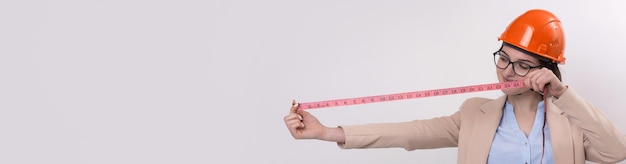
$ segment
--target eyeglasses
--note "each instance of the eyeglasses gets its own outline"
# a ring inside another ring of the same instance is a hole
[[[530,70],[537,68],[541,68],[543,66],[530,66],[529,64],[525,63],[522,61],[511,62],[508,56],[509,55],[504,52],[505,51],[499,50],[493,53],[494,57],[494,62],[497,68],[504,69],[508,68],[509,65],[513,65],[512,68],[513,70],[517,75],[522,77],[526,75],[530,72]]]

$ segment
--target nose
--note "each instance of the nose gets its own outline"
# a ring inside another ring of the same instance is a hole
[[[503,70],[502,72],[503,76],[508,77],[512,77],[516,76],[516,74],[513,68],[513,65],[511,64],[509,65],[508,66],[508,67],[504,69]]]

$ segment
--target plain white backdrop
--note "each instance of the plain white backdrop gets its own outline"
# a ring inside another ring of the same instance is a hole
[[[501,44],[496,38],[515,17],[532,8],[548,9],[561,18],[566,32],[566,65],[561,65],[565,83],[599,107],[622,131],[626,132],[625,91],[624,52],[626,3],[619,1],[460,1],[382,1],[360,0],[340,1],[236,0],[232,1],[152,0],[70,0],[50,1],[40,0],[0,1],[0,163],[15,164],[127,164],[146,163],[157,164],[183,163],[187,164],[216,163],[295,163],[304,164],[339,163],[456,163],[456,148],[409,151],[398,148],[358,150],[341,150],[333,143],[311,140],[293,140],[281,119],[288,113],[292,98],[304,102],[451,87],[497,82],[491,53],[497,50]],[[408,121],[452,114],[465,99],[477,96],[495,98],[503,94],[498,91],[311,110],[325,125],[330,126],[384,122]]]

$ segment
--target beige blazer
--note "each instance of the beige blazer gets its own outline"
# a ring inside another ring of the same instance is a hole
[[[507,96],[503,96],[497,99],[475,98],[468,99],[461,105],[460,110],[449,116],[440,117],[426,120],[417,120],[408,122],[371,124],[351,126],[340,126],[345,130],[346,142],[338,145],[344,149],[356,148],[377,148],[400,147],[408,150],[451,147],[458,147],[458,154],[457,163],[480,164],[486,163],[492,140],[503,114],[502,110]],[[570,87],[559,99],[549,98],[547,104],[547,123],[549,127],[555,164],[584,164],[586,160],[602,163],[616,163],[626,159],[626,137],[606,116],[590,103],[578,95]]]

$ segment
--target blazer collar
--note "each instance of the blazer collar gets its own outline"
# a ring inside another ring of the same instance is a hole
[[[507,98],[506,94],[505,96],[502,96],[492,101],[490,101],[481,106],[480,109],[483,113],[487,113],[496,112],[502,113],[502,110]]]
[[[492,101],[490,101],[481,106],[480,109],[483,113],[498,111],[502,110],[507,99],[507,98],[506,94]],[[562,115],[564,112],[553,103],[554,99],[553,97],[549,97],[547,101],[549,102],[544,102],[544,103],[547,107],[547,111],[549,112],[553,112],[553,114]]]
[[[572,134],[567,116],[565,116],[563,110],[558,107],[553,103],[554,99],[550,96],[545,103],[547,110],[546,114],[547,120],[547,124],[549,128],[553,152],[553,156],[555,163],[574,163],[574,157],[572,153],[574,150],[571,138]],[[480,143],[490,143],[479,147],[475,149],[477,154],[487,156],[490,148],[493,137],[501,119],[503,111],[502,110],[507,99],[506,95],[484,104],[480,108],[484,115],[477,121],[476,125],[485,125],[480,128],[482,132],[478,134],[481,135]],[[486,158],[481,160],[486,162]]]

